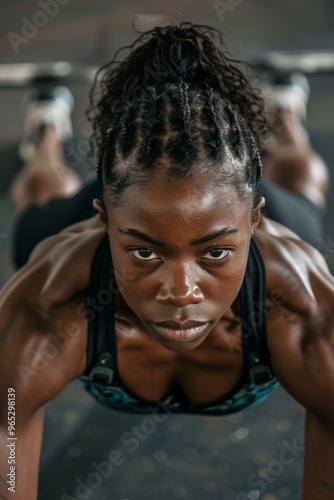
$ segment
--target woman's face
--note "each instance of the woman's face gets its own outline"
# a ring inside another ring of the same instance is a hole
[[[107,204],[107,226],[116,279],[122,296],[126,303],[156,340],[168,349],[180,351],[191,350],[200,345],[237,297],[246,267],[251,235],[259,219],[259,210],[252,223],[251,211],[252,203],[251,195],[241,200],[233,186],[216,186],[203,174],[196,174],[178,183],[170,184],[157,172],[146,185],[133,186],[124,191],[119,206],[113,206],[111,202]],[[100,205],[100,218],[106,218]]]

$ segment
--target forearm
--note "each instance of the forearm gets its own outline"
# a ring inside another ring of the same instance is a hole
[[[309,412],[307,412],[306,423],[305,441],[306,441],[303,490],[303,500],[334,500],[334,421],[333,428],[329,429],[321,424],[317,418]]]
[[[0,499],[9,500],[37,500],[39,462],[41,446],[44,415],[44,408],[40,408],[25,427],[24,431],[17,430],[15,436],[9,437],[6,425],[2,425],[0,432]]]

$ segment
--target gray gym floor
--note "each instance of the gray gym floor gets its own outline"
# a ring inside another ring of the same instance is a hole
[[[257,499],[268,500],[301,499],[304,411],[282,388],[278,389],[262,404],[230,417],[167,416],[164,422],[155,423],[151,416],[136,416],[109,410],[96,403],[75,380],[54,400],[48,404],[42,451],[38,500],[65,500],[78,499],[104,500],[209,499],[236,500]],[[40,8],[39,3],[31,1],[24,3],[15,0],[11,2],[0,1],[1,29],[0,50],[3,62],[29,62],[66,60],[93,63],[108,60],[115,49],[135,39],[131,27],[134,14],[163,12],[172,17],[209,23],[226,30],[229,46],[235,51],[273,49],[334,49],[333,21],[334,5],[330,0],[316,2],[300,0],[294,2],[257,0],[250,2],[224,2],[235,7],[225,11],[224,19],[220,19],[214,7],[217,3],[183,0],[177,2],[112,1],[69,0],[53,18],[15,54],[8,40],[8,32],[21,33],[23,16],[30,20]],[[0,89],[0,250],[0,284],[5,283],[13,273],[10,254],[11,237],[14,223],[8,198],[8,187],[20,165],[16,151],[22,124],[20,105],[25,91],[21,89]],[[315,75],[309,78],[311,89],[307,124],[314,146],[326,159],[333,177],[334,91],[334,75]],[[78,141],[83,140],[88,127],[83,113],[88,103],[88,85],[70,85],[76,100],[76,106],[73,116],[75,135]],[[329,197],[325,239],[318,243],[330,266],[334,270],[334,190],[333,185]],[[134,434],[138,426],[141,433],[134,448],[121,444],[124,433]],[[103,475],[97,471],[98,464],[109,461],[112,451],[117,459],[113,468]],[[282,459],[282,449],[288,449],[288,462]]]

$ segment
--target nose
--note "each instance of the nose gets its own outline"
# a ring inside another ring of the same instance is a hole
[[[170,305],[181,308],[191,304],[197,304],[203,301],[204,296],[197,283],[193,272],[185,266],[176,266],[173,270],[169,269],[164,278],[163,282],[158,291],[156,298],[161,304]]]

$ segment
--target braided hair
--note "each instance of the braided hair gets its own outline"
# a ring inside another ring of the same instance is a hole
[[[218,47],[224,43],[220,32],[208,26],[184,22],[177,26],[158,27],[143,34],[130,46],[130,54],[121,62],[113,60],[99,70],[90,94],[90,104],[87,115],[93,126],[92,145],[98,152],[97,175],[104,195],[109,194],[115,204],[125,189],[134,183],[147,182],[155,169],[164,168],[169,181],[174,182],[205,166],[215,182],[232,183],[240,193],[252,190],[254,207],[259,200],[258,182],[263,172],[259,153],[262,138],[266,130],[262,101],[247,79],[238,61],[231,58]]]

